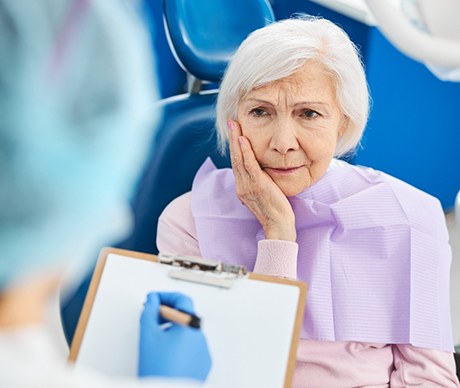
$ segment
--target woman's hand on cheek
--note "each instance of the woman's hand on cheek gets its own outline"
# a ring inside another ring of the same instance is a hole
[[[261,169],[256,159],[250,143],[248,139],[242,135],[240,126],[236,121],[228,120],[228,126],[231,161],[236,183],[236,194],[242,202],[254,215],[263,227],[266,239],[275,239],[292,241],[296,241],[295,217],[292,207],[284,194],[271,178],[270,176]]]

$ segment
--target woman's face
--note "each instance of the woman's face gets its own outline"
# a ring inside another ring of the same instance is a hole
[[[340,110],[335,97],[335,89],[331,75],[316,62],[310,61],[290,76],[253,90],[238,104],[238,120],[241,126],[242,133],[250,142],[256,158],[260,166],[273,180],[286,196],[295,196],[319,180],[326,171],[334,154],[338,137],[342,134],[348,121]]]

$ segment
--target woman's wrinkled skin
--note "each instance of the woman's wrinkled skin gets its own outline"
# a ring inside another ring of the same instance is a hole
[[[238,121],[228,120],[231,159],[236,182],[236,192],[243,204],[248,207],[262,225],[266,238],[292,241],[296,241],[295,216],[287,197],[297,195],[319,180],[327,170],[335,152],[337,140],[343,133],[348,122],[338,105],[332,76],[317,62],[309,61],[296,72],[290,76],[253,90],[238,103]]]

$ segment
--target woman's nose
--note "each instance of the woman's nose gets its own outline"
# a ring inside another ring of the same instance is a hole
[[[271,149],[280,153],[284,155],[290,151],[294,151],[298,149],[299,145],[296,133],[295,125],[288,121],[284,121],[279,123],[274,129],[271,140],[270,145]]]

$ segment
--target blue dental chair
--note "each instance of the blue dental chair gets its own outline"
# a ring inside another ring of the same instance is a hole
[[[229,158],[221,156],[218,151],[214,126],[215,118],[215,105],[218,92],[218,85],[228,61],[232,54],[249,33],[274,20],[274,15],[268,0],[164,0],[163,16],[170,45],[177,61],[187,74],[187,93],[161,100],[155,108],[161,110],[162,118],[156,129],[148,159],[137,186],[132,204],[134,215],[134,228],[131,235],[124,241],[115,245],[121,248],[149,253],[157,254],[156,239],[157,220],[164,208],[176,197],[190,190],[195,173],[209,155],[218,167],[230,166]],[[91,278],[92,272],[78,288],[74,295],[61,303],[61,318],[67,342],[71,343]]]

